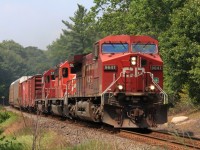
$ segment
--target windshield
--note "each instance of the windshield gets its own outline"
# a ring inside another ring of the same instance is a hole
[[[128,44],[126,43],[110,43],[108,44],[103,44],[102,47],[102,52],[105,53],[124,53],[128,51]]]
[[[157,48],[155,44],[133,44],[132,46],[132,50],[133,52],[148,53],[157,53]]]

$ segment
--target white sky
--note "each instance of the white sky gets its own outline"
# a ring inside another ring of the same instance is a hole
[[[21,45],[25,47],[28,46],[35,46],[41,49],[45,50],[47,45],[51,44],[57,37],[58,39],[61,32],[62,34],[62,29],[66,27],[62,22],[62,20],[69,21],[69,17],[74,15],[74,13],[77,9],[77,3],[83,5],[88,11],[92,5],[93,7],[93,0],[0,0],[0,43],[4,40],[13,40]]]

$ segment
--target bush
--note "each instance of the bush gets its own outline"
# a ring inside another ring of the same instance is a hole
[[[0,112],[0,123],[1,123],[8,119],[9,117],[10,119],[10,114],[9,116],[8,112]]]
[[[21,143],[17,143],[16,140],[17,139],[13,137],[13,138],[9,140],[5,138],[7,137],[4,136],[0,138],[0,150],[19,150],[23,149],[23,145]]]

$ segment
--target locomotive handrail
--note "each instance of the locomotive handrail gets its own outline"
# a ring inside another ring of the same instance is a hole
[[[50,94],[50,90],[56,90],[58,88],[54,88],[50,87],[52,88],[45,88],[43,89],[47,91],[47,96],[46,94],[45,99],[50,98],[48,97]]]
[[[153,77],[153,74],[150,72],[142,72],[141,74],[137,75],[133,75],[134,77],[138,77],[146,73],[147,74],[149,74],[151,78],[153,83],[163,95],[164,97],[164,104],[167,104],[168,102],[168,96],[164,90],[156,83]],[[123,73],[124,72],[121,72],[119,77],[115,80],[105,89],[101,95],[101,96],[103,100],[103,95],[118,81],[121,77]]]
[[[119,77],[114,81],[109,85],[111,86],[107,86],[109,87],[105,90],[104,91],[102,94],[102,95],[106,93],[110,88],[112,86],[118,81],[123,73],[124,72],[121,72]],[[142,75],[143,73],[136,75],[133,74],[134,77],[138,77]],[[126,73],[125,72],[125,74],[126,74]]]
[[[105,89],[103,93],[102,91],[101,98],[101,102],[102,106],[101,104],[101,109],[103,109],[104,102],[103,104],[102,101],[104,100],[103,96],[110,88],[111,87],[120,79],[122,74],[124,73],[122,72],[121,72],[119,77],[114,81],[109,85],[111,86],[108,86],[106,90]]]
[[[102,95],[104,94],[117,82],[120,78],[122,73],[123,75],[123,72],[122,72],[121,72],[119,77],[114,81],[110,84],[111,85],[106,88],[108,89],[105,89],[103,93],[100,95],[104,96]]]
[[[156,85],[156,86],[160,91],[163,95],[164,97],[164,104],[168,104],[168,96],[166,92],[156,83],[153,77],[154,75],[150,72],[145,72],[143,73],[149,74],[151,78],[154,85]]]

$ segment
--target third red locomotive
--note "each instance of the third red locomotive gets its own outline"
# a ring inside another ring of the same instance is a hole
[[[52,113],[72,118],[79,118],[96,122],[101,122],[120,128],[125,127],[132,128],[139,127],[141,128],[154,127],[159,124],[167,123],[167,106],[168,100],[167,95],[163,90],[163,62],[159,54],[158,47],[158,41],[148,36],[115,35],[106,37],[96,42],[92,53],[85,55],[77,55],[70,58],[64,63],[57,66],[57,68],[51,69],[43,74],[42,86],[41,91],[36,92],[43,96],[35,96],[34,103],[34,109],[39,110],[43,112]],[[10,90],[10,102],[11,106],[15,98],[12,97],[13,90],[17,87],[13,81]],[[20,94],[18,97],[18,105],[22,108]],[[33,102],[30,99],[31,107]],[[27,80],[35,79],[32,77]]]

